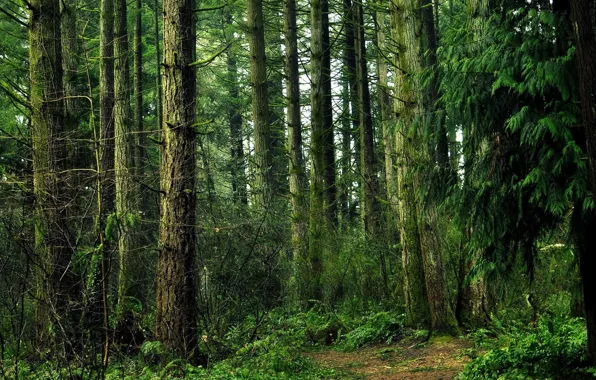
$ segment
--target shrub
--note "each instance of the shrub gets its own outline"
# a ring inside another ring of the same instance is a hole
[[[499,340],[501,346],[494,348],[484,355],[471,362],[459,377],[461,379],[526,379],[530,378],[553,379],[579,379],[588,377],[588,360],[586,348],[586,334],[585,323],[580,319],[541,319],[534,328],[523,330],[513,329]]]
[[[365,317],[361,325],[345,335],[343,346],[348,349],[356,349],[368,344],[381,343],[391,343],[403,335],[403,315],[399,315],[389,312],[378,312]]]

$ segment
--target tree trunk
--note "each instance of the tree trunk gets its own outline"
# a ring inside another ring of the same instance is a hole
[[[416,149],[413,145],[412,137],[410,132],[411,124],[420,110],[416,98],[416,91],[412,89],[408,79],[408,74],[418,72],[420,67],[416,33],[416,18],[411,4],[402,0],[392,0],[392,23],[394,39],[399,45],[400,49],[396,61],[396,66],[401,70],[396,70],[395,91],[396,95],[395,106],[395,112],[398,118],[398,129],[395,135],[395,157],[398,205],[398,216],[400,224],[400,241],[402,249],[403,280],[404,296],[406,311],[406,321],[408,325],[428,327],[430,320],[430,314],[428,302],[417,217],[415,188],[412,178],[412,151]]]
[[[75,337],[73,311],[71,307],[77,305],[80,297],[79,283],[76,275],[72,270],[71,260],[74,252],[74,242],[68,228],[68,218],[69,198],[66,189],[69,183],[67,170],[68,166],[66,147],[65,113],[60,18],[60,8],[57,0],[31,0],[29,33],[30,43],[29,63],[30,68],[31,133],[33,148],[33,181],[36,210],[35,237],[35,252],[40,261],[37,313],[36,318],[37,341],[40,349],[51,349],[52,355],[65,354],[72,355],[72,344]]]
[[[238,69],[236,55],[232,47],[228,49],[227,58],[227,68],[228,80],[230,84],[228,119],[230,131],[230,144],[232,188],[234,202],[244,205],[248,205],[247,190],[247,183],[246,179],[242,124],[242,115],[239,110],[241,101],[239,93],[238,74]],[[227,11],[226,18],[227,25],[232,26],[232,15],[230,11]]]
[[[352,126],[351,134],[354,145],[354,150],[353,154],[357,159],[354,160],[356,176],[360,176],[361,171],[360,148],[360,125],[357,72],[357,60],[355,36],[355,17],[352,0],[343,0],[343,16],[345,27],[345,45],[344,56],[346,67],[346,76],[349,83],[349,96]],[[350,209],[346,219],[351,220],[355,218],[356,212],[357,201],[350,203]],[[356,182],[361,189],[361,177]]]
[[[284,113],[284,105],[283,84],[284,80],[283,69],[283,60],[282,45],[284,42],[281,34],[283,30],[284,19],[280,15],[282,4],[272,3],[268,13],[269,17],[265,16],[265,43],[271,53],[267,57],[267,77],[269,78],[267,86],[269,100],[269,121],[270,139],[272,151],[272,175],[275,187],[274,192],[276,195],[287,194],[289,190],[288,176],[288,164],[286,148]]]
[[[249,36],[250,54],[250,67],[252,90],[252,103],[254,138],[254,149],[256,168],[254,190],[256,203],[263,211],[270,205],[274,191],[274,179],[272,171],[272,151],[268,96],[264,29],[262,0],[247,0],[247,24]]]
[[[331,51],[329,25],[329,0],[321,0],[321,20],[322,76],[321,80],[322,92],[321,98],[322,102],[323,127],[324,165],[325,207],[327,224],[330,232],[337,227],[337,199],[336,176],[335,150],[334,137],[332,102],[331,77]]]
[[[347,65],[345,61],[342,73],[342,108],[343,112],[341,118],[342,125],[341,136],[341,176],[339,182],[339,194],[338,199],[340,206],[341,226],[342,230],[346,231],[350,223],[350,206],[352,201],[351,197],[352,185],[352,177],[351,172],[352,156],[351,145],[352,137],[352,122],[350,108],[350,93],[349,80],[347,72]]]
[[[384,229],[387,234],[387,242],[392,245],[395,241],[396,232],[398,228],[396,203],[397,192],[394,166],[393,159],[393,141],[391,131],[394,121],[391,103],[388,68],[389,63],[386,55],[387,50],[386,41],[386,11],[381,8],[382,4],[378,3],[379,9],[376,13],[375,17],[377,50],[377,68],[378,80],[377,91],[380,110],[380,121],[383,145],[384,149],[383,165],[385,177],[385,193],[388,204],[383,207],[383,213],[386,217],[387,225]],[[388,283],[387,263],[383,252],[380,252],[380,259],[381,271],[386,289],[387,294],[391,294]],[[381,186],[378,187],[378,196],[381,196],[382,192]]]
[[[146,134],[144,130],[144,113],[143,80],[143,55],[142,32],[142,5],[141,0],[135,0],[135,17],[134,40],[134,97],[135,101],[134,114],[134,130],[136,138],[132,141],[136,145],[135,152],[135,173],[137,183],[144,183],[148,180],[145,177],[147,163],[146,140]],[[146,216],[151,206],[151,195],[139,186],[139,215]],[[149,243],[150,239],[144,239],[144,242]],[[155,74],[159,77],[159,73]]]
[[[436,97],[436,89],[432,81],[425,89],[418,79],[423,69],[430,62],[428,56],[433,54],[436,44],[432,3],[428,0],[421,0],[417,5],[399,0],[394,0],[397,31],[397,42],[400,47],[400,60],[398,66],[403,70],[398,77],[398,86],[399,90],[397,103],[406,105],[398,112],[401,131],[408,140],[408,147],[404,150],[405,155],[402,159],[428,163],[432,163],[431,150],[424,145],[423,130],[425,123],[432,123],[433,102]],[[419,246],[422,259],[431,320],[432,331],[452,333],[457,330],[457,323],[448,298],[444,267],[436,207],[433,201],[420,195],[424,186],[421,175],[411,165],[407,165],[413,188],[405,191],[412,192],[414,202],[404,207],[415,207],[414,212],[420,240]],[[418,33],[417,25],[422,25],[422,33]],[[419,194],[415,194],[416,188]]]
[[[355,4],[355,12],[356,30],[355,47],[357,59],[357,65],[358,102],[359,104],[358,109],[360,124],[361,158],[362,178],[362,195],[363,201],[362,214],[365,230],[368,236],[373,237],[378,233],[379,202],[377,198],[378,194],[378,183],[376,167],[376,158],[374,148],[374,132],[371,111],[370,92],[368,84],[368,75],[366,53],[366,46],[364,24],[364,14],[362,4]]]
[[[300,110],[300,95],[297,38],[296,13],[296,0],[284,0],[284,9],[285,55],[285,66],[287,97],[288,150],[289,156],[289,191],[292,210],[291,220],[293,257],[300,262],[306,260],[308,253],[307,221],[308,211],[305,196],[306,181],[302,148],[302,130]]]
[[[393,137],[391,130],[394,119],[392,109],[388,73],[388,68],[386,39],[385,12],[379,9],[376,14],[376,19],[377,55],[378,91],[380,109],[382,132],[384,147],[384,163],[387,198],[390,208],[394,214],[397,214],[397,194],[394,161]]]
[[[66,126],[71,131],[76,132],[76,122],[81,111],[76,108],[85,106],[74,97],[78,94],[77,78],[78,74],[78,59],[80,52],[78,42],[76,24],[77,18],[75,5],[67,4],[61,0],[60,4],[61,8],[61,27],[62,49],[63,80],[66,108]]]
[[[101,265],[92,274],[96,279],[93,283],[101,289],[92,289],[91,316],[89,322],[93,327],[98,319],[94,314],[101,312],[105,339],[103,364],[107,364],[109,349],[109,330],[108,283],[112,254],[114,249],[113,236],[106,236],[106,229],[109,216],[113,214],[115,210],[114,144],[114,7],[113,0],[102,0],[100,12],[100,73],[99,84],[100,126],[97,163],[98,171],[97,189],[98,197],[98,206],[96,228],[99,244],[98,254],[101,255]],[[112,225],[107,232],[115,231]],[[101,293],[101,304],[99,300],[99,293]]]
[[[134,229],[138,216],[138,187],[134,179],[134,136],[131,129],[133,125],[131,116],[130,97],[129,46],[127,28],[127,9],[126,0],[116,0],[115,9],[115,28],[116,34],[114,49],[115,62],[114,73],[114,83],[115,99],[114,110],[115,148],[115,161],[114,168],[116,183],[116,209],[118,221],[119,276],[118,281],[118,310],[121,318],[128,310],[126,303],[128,298],[133,297],[143,301],[143,285],[139,280],[139,260],[135,257],[139,252]]]
[[[325,92],[324,88],[323,37],[323,18],[324,0],[312,0],[311,5],[311,125],[311,165],[309,245],[310,281],[306,282],[308,288],[306,292],[308,298],[322,299],[322,293],[320,279],[322,272],[323,239],[325,234],[325,220],[327,215],[325,211],[325,168],[325,111],[324,100]]]
[[[164,120],[162,136],[162,159],[160,171],[161,199],[161,207],[155,323],[156,338],[168,348],[195,363],[203,362],[199,356],[197,344],[197,318],[198,320],[196,269],[196,169],[196,135],[194,130],[196,121],[196,74],[193,62],[196,37],[193,32],[194,28],[194,0],[165,0],[163,5],[164,11],[164,99],[163,110]]]
[[[577,45],[577,61],[579,77],[583,122],[586,138],[589,173],[592,194],[596,194],[596,67],[596,34],[595,30],[596,6],[592,0],[571,0],[572,16]],[[596,258],[594,254],[596,243],[593,233],[596,217],[593,210],[589,210],[584,218],[587,222],[585,232],[583,249],[580,249],[580,273],[583,281],[584,299],[584,304],[588,333],[588,351],[593,364],[596,364],[596,291],[594,291],[596,284],[596,279],[593,274],[596,267]]]
[[[157,0],[154,0],[154,34],[156,57],[155,63],[156,65],[156,100],[156,116],[157,124],[156,126],[158,131],[162,129],[163,123],[162,112],[163,108],[162,99],[162,82],[161,65],[162,61],[161,56],[160,41],[159,24],[159,20],[160,8]]]

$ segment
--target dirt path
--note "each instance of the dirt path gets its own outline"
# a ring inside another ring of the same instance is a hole
[[[465,350],[472,346],[468,341],[457,339],[448,339],[428,343],[424,345],[417,345],[410,342],[391,345],[381,345],[359,349],[353,352],[341,352],[330,350],[313,353],[309,355],[321,366],[334,369],[343,374],[340,379],[378,379],[382,380],[397,379],[453,379],[470,360],[465,354]]]

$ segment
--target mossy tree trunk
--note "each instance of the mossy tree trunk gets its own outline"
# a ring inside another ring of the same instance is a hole
[[[355,170],[357,177],[356,181],[361,187],[360,168],[361,164],[360,155],[360,127],[359,106],[358,91],[357,66],[355,34],[355,21],[354,6],[351,0],[343,0],[343,18],[345,33],[344,60],[345,70],[344,74],[349,86],[347,93],[348,99],[345,110],[348,114],[351,121],[352,127],[350,131],[346,130],[342,131],[342,135],[344,150],[344,154],[348,148],[350,155],[346,155],[346,159],[351,160],[352,154],[356,157],[355,162]],[[345,224],[349,224],[354,218],[356,213],[356,208],[358,201],[349,201],[348,202],[349,207],[342,219]],[[353,153],[350,144],[353,140],[354,146],[354,151]],[[348,186],[348,191],[351,191],[351,186]]]
[[[429,327],[430,323],[430,314],[428,302],[417,217],[416,202],[416,196],[413,179],[413,158],[412,153],[418,147],[412,146],[417,133],[412,131],[412,124],[420,111],[420,106],[417,99],[417,91],[409,77],[413,73],[420,72],[420,63],[418,54],[419,48],[419,40],[416,34],[416,16],[412,5],[408,1],[392,0],[392,19],[393,37],[399,47],[396,60],[396,66],[401,70],[396,70],[395,91],[395,112],[398,124],[394,143],[398,202],[397,204],[400,227],[400,241],[402,250],[403,280],[404,299],[406,308],[406,320],[408,325]]]
[[[243,120],[240,108],[241,102],[238,78],[238,67],[237,58],[234,45],[227,50],[227,67],[228,81],[230,85],[228,94],[229,98],[228,120],[230,131],[230,145],[232,190],[234,202],[243,205],[248,205],[247,190],[247,185],[244,148],[244,139],[242,126]],[[226,10],[226,24],[230,27],[233,23],[232,14],[230,10]]]
[[[413,162],[421,162],[428,163],[432,161],[431,149],[424,144],[423,129],[426,123],[433,123],[434,111],[433,102],[436,97],[436,89],[433,82],[424,87],[420,79],[422,71],[430,62],[428,56],[435,54],[436,44],[432,3],[428,0],[424,0],[414,3],[398,0],[394,0],[396,35],[396,41],[400,49],[398,66],[402,71],[398,77],[397,86],[398,90],[397,99],[399,123],[401,127],[398,132],[404,166],[400,170],[400,189],[407,193],[406,200],[402,199],[402,206],[412,210],[403,213],[409,220],[400,219],[402,225],[417,227],[419,240],[418,247],[423,267],[423,276],[425,283],[432,331],[452,333],[457,330],[457,323],[448,296],[436,206],[433,201],[423,190],[424,185],[421,174],[414,169]],[[405,252],[406,260],[418,260],[409,252]],[[409,276],[407,264],[404,260],[404,270]],[[418,281],[421,272],[416,272]],[[411,245],[417,244],[412,238]]]
[[[325,117],[324,61],[323,40],[323,18],[324,0],[312,0],[311,5],[311,40],[310,44],[311,56],[311,138],[310,149],[311,153],[310,190],[309,256],[308,264],[310,271],[310,280],[304,280],[307,288],[304,294],[308,299],[322,300],[321,277],[323,267],[322,258],[327,214],[325,210],[326,191],[325,184],[326,163],[325,158],[325,138],[326,134]]]
[[[66,148],[65,110],[60,19],[60,7],[57,0],[35,0],[30,2],[29,35],[30,101],[31,107],[31,133],[33,148],[33,181],[36,209],[35,232],[35,252],[39,260],[36,320],[36,337],[40,350],[49,349],[51,353],[57,357],[61,354],[72,355],[75,321],[73,308],[79,304],[80,293],[79,282],[71,266],[75,243],[69,231],[68,220],[69,215],[68,164]]]
[[[198,354],[197,339],[197,323],[198,317],[196,267],[196,135],[195,131],[196,115],[196,74],[193,62],[196,37],[194,33],[194,0],[165,0],[163,5],[164,11],[164,61],[163,65],[164,77],[163,81],[164,87],[162,146],[162,158],[160,171],[161,205],[155,323],[155,337],[171,350],[195,363],[203,362]]]
[[[128,311],[127,303],[130,297],[143,301],[143,285],[139,279],[141,270],[138,257],[139,246],[134,226],[138,221],[139,192],[137,182],[135,178],[135,149],[133,129],[134,125],[131,111],[129,49],[127,21],[127,5],[126,0],[116,0],[115,7],[115,34],[114,54],[115,58],[114,73],[114,82],[115,100],[114,107],[115,153],[114,168],[116,184],[116,211],[118,219],[118,248],[119,254],[118,299],[118,311],[121,317]]]
[[[106,231],[114,231],[113,227],[107,228],[109,216],[114,214],[115,210],[114,144],[114,5],[113,0],[102,0],[100,6],[100,67],[99,90],[100,121],[97,157],[98,178],[97,182],[98,204],[96,227],[99,245],[97,255],[101,256],[93,262],[100,263],[97,267],[92,269],[91,275],[96,279],[92,282],[91,296],[90,315],[89,323],[93,326],[101,319],[104,331],[104,364],[107,364],[109,349],[109,327],[108,282],[112,255],[114,250],[113,236],[106,236]]]
[[[265,42],[262,0],[247,0],[247,22],[250,50],[250,69],[252,92],[252,105],[254,136],[254,151],[256,170],[253,189],[256,202],[263,212],[272,202],[275,189],[275,179],[272,171],[273,159],[273,153],[271,137],[267,77],[267,62],[265,52]]]
[[[321,84],[322,88],[322,94],[321,98],[322,102],[323,128],[324,166],[325,206],[328,232],[333,231],[337,227],[338,219],[337,189],[336,184],[336,171],[335,152],[332,98],[331,59],[331,50],[329,20],[329,0],[321,0],[321,24],[322,72]]]
[[[362,4],[355,4],[354,11],[356,29],[355,48],[357,60],[356,65],[356,69],[358,92],[358,109],[360,129],[360,141],[361,147],[360,156],[362,172],[362,198],[363,202],[362,213],[365,231],[373,239],[378,232],[379,222],[378,218],[380,206],[377,198],[378,194],[378,190],[377,165],[374,147],[374,135],[367,65],[365,33],[364,18],[364,13]]]
[[[284,0],[285,63],[286,86],[287,92],[287,115],[288,137],[289,169],[289,191],[292,210],[291,221],[293,258],[300,263],[307,259],[308,252],[308,237],[307,233],[308,225],[308,211],[305,196],[306,181],[303,155],[302,150],[302,130],[300,110],[300,98],[296,14],[296,0]]]

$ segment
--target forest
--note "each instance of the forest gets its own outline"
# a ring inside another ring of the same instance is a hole
[[[580,379],[596,377],[596,60],[596,0],[0,0],[0,378],[13,379]]]

